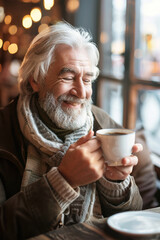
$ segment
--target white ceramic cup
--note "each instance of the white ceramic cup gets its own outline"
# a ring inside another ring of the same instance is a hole
[[[132,148],[135,142],[135,133],[133,130],[125,129],[120,129],[114,128],[116,129],[102,129],[97,131],[96,133],[97,139],[101,142],[101,146],[104,156],[105,160],[109,166],[118,166],[122,165],[121,160],[125,157],[130,156],[132,153]]]

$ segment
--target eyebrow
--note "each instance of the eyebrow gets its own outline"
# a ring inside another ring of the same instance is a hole
[[[75,70],[71,68],[65,68],[67,67],[63,68],[62,68],[59,73],[58,76],[62,76],[61,75],[68,72],[69,73],[77,74],[76,73],[76,71]],[[94,73],[92,72],[86,72],[85,75],[88,76],[93,77],[94,75]]]
[[[71,73],[76,74],[76,71],[71,68],[62,68],[59,73],[58,76],[62,75],[63,74],[68,72]]]

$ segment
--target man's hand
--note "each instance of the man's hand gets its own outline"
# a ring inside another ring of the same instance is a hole
[[[123,166],[118,166],[116,167],[105,165],[106,169],[104,173],[104,176],[109,180],[114,180],[112,181],[120,180],[124,180],[132,171],[134,166],[137,165],[138,161],[138,160],[137,156],[131,155],[131,156],[123,158],[122,161]],[[132,152],[133,154],[139,152],[143,150],[143,146],[140,144],[135,144],[132,149]]]
[[[87,135],[81,138],[75,143],[70,146],[62,160],[62,161],[58,168],[59,171],[72,187],[75,188],[75,187],[85,185],[95,181],[102,177],[104,172],[104,159],[102,155],[102,151],[100,147],[100,142],[95,138],[93,138],[93,131],[90,131]]]

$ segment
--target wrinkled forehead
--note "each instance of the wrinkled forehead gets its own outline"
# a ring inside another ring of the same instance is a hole
[[[85,64],[85,62],[90,64],[91,65],[93,64],[91,55],[87,48],[83,46],[80,47],[76,46],[72,46],[64,44],[60,44],[56,46],[55,51],[55,58],[60,57],[64,60],[78,60],[82,62],[84,62],[84,66]]]
[[[74,66],[76,68],[82,68],[86,71],[95,71],[95,65],[93,61],[89,51],[84,47],[75,47],[63,44],[61,44],[57,46],[55,50],[54,61],[53,61],[57,66],[57,64],[62,66],[63,67],[70,67]]]

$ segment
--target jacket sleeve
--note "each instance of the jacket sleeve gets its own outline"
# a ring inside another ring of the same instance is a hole
[[[119,183],[108,181],[104,177],[97,182],[98,192],[101,205],[102,209],[102,213],[104,217],[109,217],[109,216],[118,212],[126,211],[131,210],[141,210],[142,208],[142,199],[139,193],[138,187],[136,185],[133,177],[129,176],[125,179],[125,180]]]
[[[12,197],[5,201],[0,207],[0,239],[9,240],[18,239],[22,240],[41,233],[50,231],[51,229],[55,229],[60,220],[60,208],[50,187],[46,177],[45,176],[36,182],[25,187],[24,191],[16,194]]]

